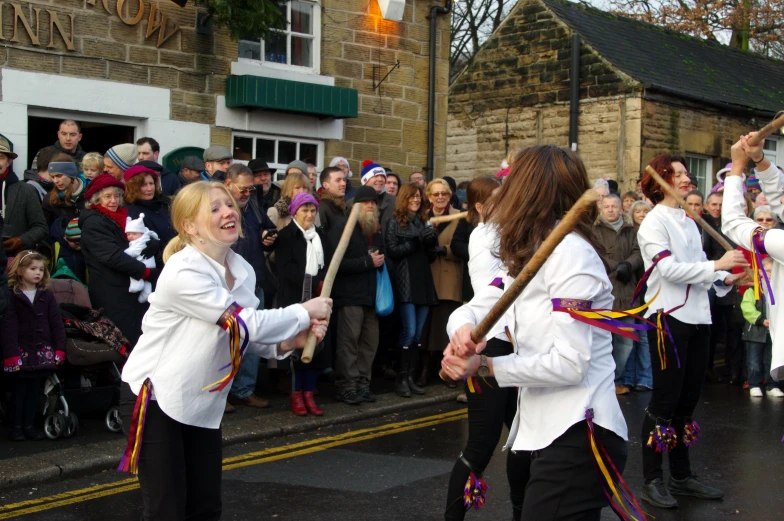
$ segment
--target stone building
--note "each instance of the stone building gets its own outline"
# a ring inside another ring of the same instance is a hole
[[[324,168],[336,154],[348,158],[358,183],[361,160],[370,159],[405,175],[426,165],[430,10],[434,3],[429,0],[405,0],[402,21],[383,20],[377,0],[294,0],[281,4],[291,24],[265,41],[252,38],[233,41],[225,29],[214,27],[192,0],[181,7],[167,0],[13,0],[0,3],[0,132],[11,141],[19,157],[13,166],[20,176],[39,148],[55,142],[58,122],[68,117],[82,124],[84,150],[103,152],[112,145],[151,135],[160,142],[165,159],[175,168],[184,155],[194,154],[213,143],[231,148],[237,161],[260,157],[279,168],[298,158]],[[449,15],[438,17],[435,53],[437,58],[435,164],[444,173]]]
[[[447,174],[463,180],[478,174],[494,174],[508,151],[541,143],[576,147],[584,161],[591,179],[606,177],[616,179],[624,190],[633,188],[642,168],[655,156],[666,151],[686,155],[689,170],[697,176],[703,192],[715,183],[714,175],[728,160],[731,145],[741,134],[761,127],[784,107],[784,63],[759,56],[562,0],[521,0],[450,87],[447,141]],[[775,135],[766,142],[766,153],[784,164],[784,139]],[[572,46],[575,35],[579,46],[579,63],[572,64]],[[573,64],[578,69],[575,97],[571,95]],[[576,114],[576,131],[570,137],[570,113]]]

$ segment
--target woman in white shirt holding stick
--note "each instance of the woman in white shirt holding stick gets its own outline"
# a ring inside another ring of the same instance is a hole
[[[320,340],[325,334],[331,310],[331,299],[318,298],[282,309],[256,311],[259,302],[254,293],[255,275],[249,264],[229,248],[241,234],[237,204],[223,184],[199,182],[184,187],[172,204],[172,220],[178,234],[168,245],[164,254],[166,264],[159,278],[156,291],[149,297],[150,307],[143,320],[142,334],[123,370],[123,379],[138,396],[131,421],[129,443],[119,469],[138,473],[144,504],[143,519],[148,520],[218,520],[221,514],[221,472],[222,460],[220,424],[231,382],[246,350],[268,358],[284,358],[292,349],[303,346],[309,326]]]

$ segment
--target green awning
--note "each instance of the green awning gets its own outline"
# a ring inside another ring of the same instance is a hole
[[[338,87],[249,75],[229,75],[226,80],[226,106],[230,108],[257,108],[335,118],[358,118],[358,93],[356,89]]]

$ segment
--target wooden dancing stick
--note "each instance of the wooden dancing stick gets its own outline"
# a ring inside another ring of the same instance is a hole
[[[766,125],[756,134],[750,138],[749,137],[748,143],[750,146],[754,146],[758,145],[765,140],[765,138],[783,126],[784,126],[784,110],[777,115],[775,119]]]
[[[503,316],[521,294],[556,248],[562,241],[574,228],[587,210],[597,203],[599,196],[595,189],[589,189],[580,197],[560,221],[527,263],[484,318],[471,333],[471,340],[475,343],[479,343]],[[453,380],[442,370],[438,373],[442,380],[447,381]]]
[[[645,172],[649,175],[658,183],[665,193],[675,199],[678,204],[685,210],[687,214],[728,252],[735,250],[729,242],[714,228],[705,221],[702,217],[689,207],[686,203],[675,191],[670,184],[665,181],[650,165],[646,166]],[[749,268],[744,268],[746,274],[753,278],[753,274]]]
[[[460,212],[460,213],[437,216],[432,217],[429,221],[432,225],[449,222],[462,219],[467,218],[469,212]]]
[[[327,271],[323,284],[320,296],[326,298],[330,297],[332,288],[340,265],[344,256],[352,235],[361,210],[361,203],[355,203],[353,205],[346,224]],[[308,337],[300,358],[303,363],[311,363],[317,342],[315,335],[311,332]]]

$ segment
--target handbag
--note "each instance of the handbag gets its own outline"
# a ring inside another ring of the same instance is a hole
[[[376,302],[375,306],[377,315],[382,316],[389,316],[394,310],[394,297],[390,278],[388,272],[386,262],[382,266],[382,270],[377,270],[377,283]]]

